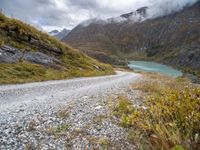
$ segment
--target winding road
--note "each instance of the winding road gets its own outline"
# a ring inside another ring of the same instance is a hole
[[[94,77],[82,78],[66,80],[51,81],[31,83],[24,84],[10,85],[6,85],[0,86],[0,112],[6,110],[15,111],[18,107],[22,107],[22,104],[26,104],[26,107],[31,106],[29,107],[33,108],[35,104],[45,105],[54,105],[65,102],[69,99],[74,98],[72,99],[78,98],[85,95],[102,94],[105,92],[117,91],[116,90],[121,87],[126,86],[130,83],[138,79],[141,75],[128,72],[122,72],[118,71],[116,75],[105,76],[101,77]]]
[[[23,140],[19,140],[19,136],[14,134],[16,130],[15,125],[25,127],[28,122],[34,118],[39,115],[43,117],[44,122],[49,125],[49,118],[54,117],[56,112],[58,112],[61,108],[66,107],[70,104],[74,103],[73,108],[74,116],[71,116],[70,124],[74,126],[80,128],[84,125],[95,116],[98,116],[104,109],[100,101],[106,101],[109,97],[111,95],[122,92],[125,89],[132,83],[140,79],[141,75],[129,72],[125,72],[117,71],[115,75],[104,76],[98,77],[90,77],[64,80],[39,82],[23,84],[11,85],[1,85],[0,88],[0,134],[4,135],[2,140],[0,136],[0,149],[12,149],[23,148],[24,144]],[[4,132],[8,124],[13,124],[9,128],[11,133],[8,132]],[[41,128],[41,123],[39,123],[38,128]],[[14,141],[14,145],[10,144]],[[51,148],[51,147],[47,145],[47,148]]]

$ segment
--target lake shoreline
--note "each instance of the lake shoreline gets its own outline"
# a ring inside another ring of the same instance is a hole
[[[137,71],[152,72],[159,73],[161,74],[170,76],[175,77],[179,77],[183,75],[183,72],[170,66],[166,65],[151,61],[152,62],[148,61],[129,61],[129,65],[128,63],[129,68],[131,68]]]
[[[174,77],[186,77],[190,79],[193,83],[200,83],[200,81],[198,77],[196,75],[189,73],[182,69],[178,67],[176,67],[160,62],[144,60],[132,60],[132,61],[130,60],[127,65],[128,67],[128,68],[132,69],[136,71],[149,72],[153,72],[162,74]],[[161,73],[159,70],[153,69],[155,67],[164,67],[164,69],[169,69],[166,71],[170,71],[174,72],[175,70],[175,75],[170,75],[170,73],[165,73],[165,71],[161,71]],[[147,66],[143,67],[143,66],[145,63],[148,64]],[[135,65],[134,66],[134,61],[137,64]],[[148,68],[150,64],[150,67],[152,68],[148,69]],[[157,66],[151,66],[152,64]],[[140,64],[141,63],[143,64]]]

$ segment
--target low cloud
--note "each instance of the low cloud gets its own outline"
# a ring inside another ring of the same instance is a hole
[[[148,13],[149,17],[149,18],[153,18],[161,16],[168,15],[168,14],[182,10],[184,7],[189,6],[193,4],[199,0],[158,0],[153,2],[149,5]]]
[[[144,6],[148,6],[154,9],[149,9],[150,17],[155,17],[159,15],[163,15],[170,12],[182,9],[186,5],[193,3],[198,0],[125,0],[81,0],[0,0],[0,7],[7,15],[18,18],[43,29],[47,31],[54,29],[59,29],[60,31],[63,27],[70,29],[74,27],[85,20],[93,18],[100,18],[104,19],[107,18],[120,16],[122,14],[136,10],[136,9]]]

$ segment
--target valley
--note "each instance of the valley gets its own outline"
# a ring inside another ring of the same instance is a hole
[[[105,20],[95,21],[86,26],[80,24],[73,29],[62,41],[71,45],[81,50],[90,56],[104,62],[110,63],[116,65],[120,64],[125,65],[128,61],[137,60],[147,60],[169,65],[182,70],[184,72],[190,73],[199,76],[200,64],[200,49],[199,45],[200,27],[200,2],[198,1],[191,6],[186,7],[182,10],[168,15],[142,21],[138,20],[134,20],[130,19],[138,16],[145,17],[145,11],[133,12],[128,14],[122,15],[119,17]],[[111,58],[106,60],[102,55]],[[148,13],[148,8],[144,8]],[[118,19],[124,21],[114,21]]]
[[[31,0],[27,1],[23,0],[13,1],[12,0],[0,1],[0,150],[199,150],[200,146],[200,43],[200,0],[132,0],[128,1],[120,0],[115,1],[107,0]]]

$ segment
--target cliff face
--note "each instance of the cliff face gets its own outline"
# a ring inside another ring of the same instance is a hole
[[[134,59],[144,59],[158,61],[169,64],[189,70],[197,71],[200,70],[200,1],[199,1],[190,7],[187,7],[181,11],[167,16],[161,17],[154,19],[150,19],[145,21],[133,22],[128,20],[121,22],[112,22],[104,24],[93,23],[85,27],[80,25],[75,28],[68,36],[63,39],[63,41],[78,48],[82,50],[93,51],[102,51],[110,56],[115,56],[115,58]]]

